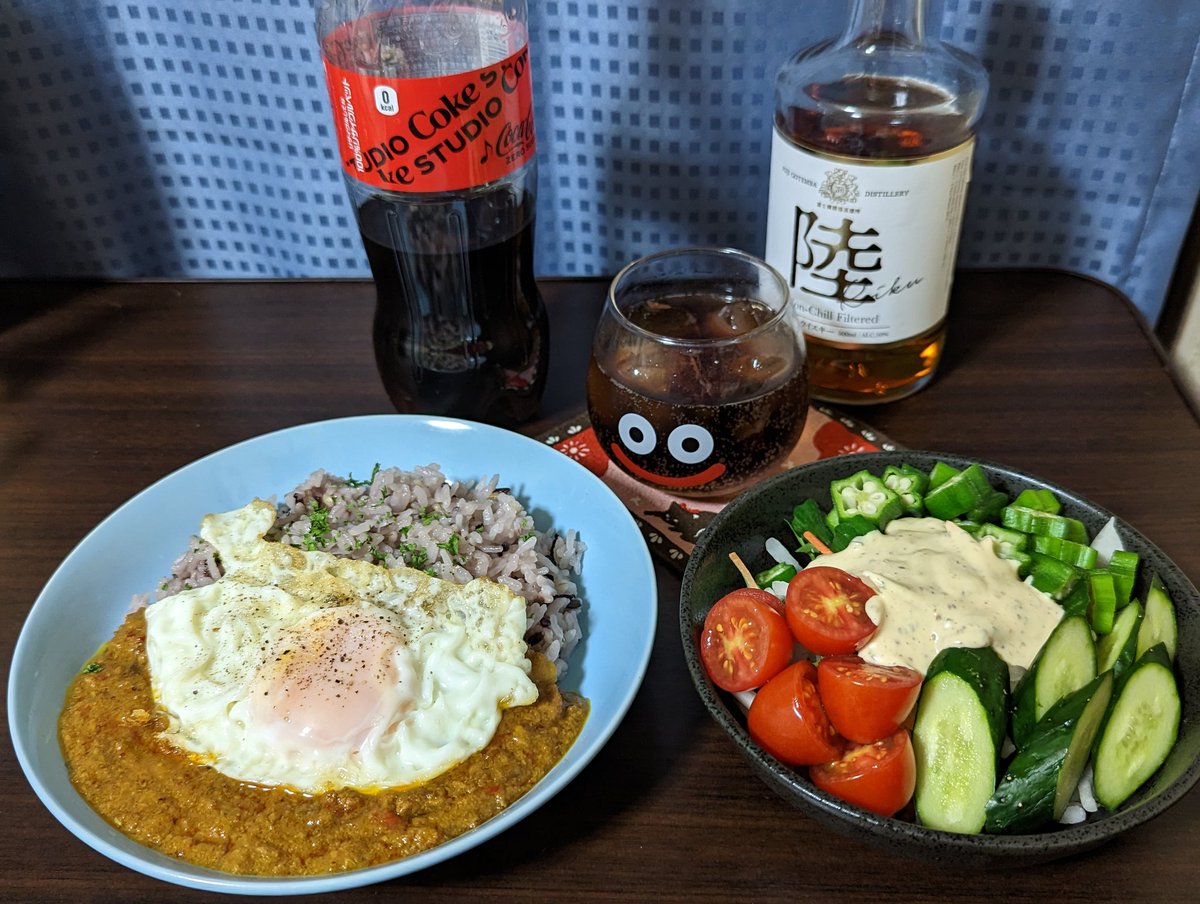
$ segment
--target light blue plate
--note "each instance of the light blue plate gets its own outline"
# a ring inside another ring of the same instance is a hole
[[[326,892],[369,884],[408,874],[453,857],[515,825],[563,788],[601,749],[626,713],[644,677],[655,632],[657,590],[650,556],[632,516],[602,481],[565,455],[522,435],[471,422],[403,415],[382,415],[325,421],[271,433],[214,453],[164,478],[125,503],[93,530],[61,564],[34,604],[16,645],[8,691],[10,729],[18,758],[34,790],[57,819],[89,846],[127,867],[168,882],[216,892],[268,895]],[[281,496],[319,467],[340,475],[366,476],[376,462],[405,469],[437,462],[447,476],[466,481],[498,476],[523,501],[539,528],[575,528],[586,545],[580,585],[585,604],[584,639],[574,653],[562,686],[588,697],[592,709],[581,735],[563,760],[529,793],[486,824],[426,853],[375,867],[320,877],[248,878],[183,864],[131,841],[94,813],[70,785],[57,738],[57,721],[68,685],[83,664],[121,623],[134,594],[144,592],[163,576],[205,514],[238,508],[254,497]]]

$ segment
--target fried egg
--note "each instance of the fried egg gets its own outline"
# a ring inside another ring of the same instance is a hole
[[[237,780],[313,793],[342,787],[366,791],[415,785],[433,778],[483,748],[493,737],[504,708],[532,703],[537,697],[524,642],[526,608],[524,599],[497,583],[479,578],[461,586],[406,567],[390,568],[264,540],[275,519],[274,506],[258,499],[240,510],[205,516],[199,534],[217,549],[225,574],[214,583],[168,597],[146,608],[146,646],[153,698],[168,720],[164,738],[196,759]]]

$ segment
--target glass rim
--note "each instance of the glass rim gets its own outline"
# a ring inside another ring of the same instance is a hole
[[[606,294],[605,307],[610,309],[624,329],[658,343],[671,346],[697,346],[710,347],[740,344],[774,327],[787,315],[791,302],[790,288],[781,273],[760,257],[732,247],[710,246],[683,246],[658,251],[638,258],[623,266],[610,281]],[[634,269],[659,260],[685,256],[690,254],[735,260],[750,265],[770,278],[780,290],[782,303],[769,318],[751,329],[733,336],[706,338],[684,338],[665,335],[643,327],[630,320],[617,304],[615,296],[617,287]]]

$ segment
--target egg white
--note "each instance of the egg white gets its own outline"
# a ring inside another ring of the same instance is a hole
[[[340,787],[370,791],[425,782],[486,746],[494,734],[504,708],[532,703],[537,697],[523,638],[526,626],[526,601],[503,586],[481,578],[459,586],[406,567],[390,568],[263,540],[276,515],[271,504],[257,499],[242,509],[204,517],[200,534],[217,549],[225,574],[215,583],[168,597],[146,608],[146,647],[154,700],[168,718],[167,740],[232,778],[264,785],[283,785],[309,794]]]

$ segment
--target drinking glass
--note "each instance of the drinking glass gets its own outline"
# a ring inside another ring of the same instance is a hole
[[[779,273],[757,257],[728,248],[679,248],[652,254],[628,264],[612,281],[594,340],[587,381],[588,413],[604,453],[621,469],[643,482],[682,496],[730,496],[780,463],[796,445],[809,410],[805,344],[792,315],[787,284]]]

